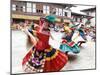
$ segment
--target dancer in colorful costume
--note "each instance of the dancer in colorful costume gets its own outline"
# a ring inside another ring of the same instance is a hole
[[[69,24],[68,22],[66,27],[66,25],[64,26],[65,38],[64,36],[62,42],[60,46],[60,50],[66,53],[67,54],[69,52],[75,53],[79,53],[80,52],[80,48],[79,47],[73,40],[72,42],[72,37],[74,33],[74,30],[70,28],[69,29]]]
[[[78,39],[81,41],[78,41],[79,46],[80,46],[84,43],[86,43],[86,39],[87,41],[84,29],[84,25],[82,23],[81,25],[78,29],[80,37],[82,37],[83,40]]]
[[[32,73],[35,72],[50,72],[59,71],[64,67],[68,60],[68,57],[62,52],[61,51],[54,48],[49,45],[49,38],[51,35],[50,36],[50,31],[49,26],[50,24],[55,22],[55,17],[53,16],[46,16],[43,25],[41,25],[42,27],[41,26],[39,31],[36,31],[32,30],[32,34],[36,36],[34,37],[32,36],[28,30],[25,32],[28,33],[31,38],[33,37],[32,41],[33,40],[34,45],[29,51],[23,59],[22,64],[22,66],[25,72],[31,73],[32,71]]]

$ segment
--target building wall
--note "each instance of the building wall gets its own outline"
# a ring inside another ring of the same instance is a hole
[[[81,20],[82,16],[79,16],[75,14],[72,14],[71,17],[72,18],[74,22],[79,22],[77,23],[81,22]]]
[[[96,11],[94,10],[90,11],[85,11],[86,14],[90,16],[94,16],[92,17],[94,18],[90,19],[91,24],[89,25],[94,26],[96,25],[95,20],[96,20],[96,16],[94,15],[96,15]]]
[[[12,10],[12,22],[17,21],[17,23],[19,23],[23,21],[24,22],[28,20],[29,22],[33,22],[39,24],[39,21],[40,17],[43,17],[49,14],[54,15],[57,17],[56,20],[56,22],[59,22],[57,23],[61,22],[61,19],[64,18],[64,22],[70,22],[71,24],[71,21],[67,19],[68,18],[66,17],[71,18],[71,10],[66,10],[64,5],[60,4],[46,3],[33,2],[23,1],[12,1],[12,8],[11,6]]]
[[[16,14],[20,14],[31,15],[38,15],[43,16],[49,14],[55,14],[57,17],[68,16],[66,15],[65,14],[66,10],[65,12],[63,5],[53,4],[47,3],[43,3],[29,2],[17,1],[13,1],[12,4],[12,13]],[[72,12],[69,11],[69,14],[67,10],[68,15]],[[55,12],[56,13],[54,13],[54,12]]]

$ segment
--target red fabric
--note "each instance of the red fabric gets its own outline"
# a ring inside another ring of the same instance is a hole
[[[23,66],[30,58],[30,57],[32,54],[31,49],[26,55],[23,60],[22,63]]]
[[[37,36],[39,40],[36,45],[36,49],[39,50],[43,50],[50,47],[49,42],[49,35],[44,34],[40,32],[37,32]]]
[[[51,72],[52,70],[52,72],[56,71],[60,71],[65,65],[68,61],[68,57],[63,53],[64,52],[58,51],[58,53],[56,57],[52,59],[48,60],[50,61],[47,60],[45,61],[44,68],[43,67],[44,72]],[[36,46],[35,45],[36,50],[44,50],[50,47],[49,42],[49,35],[44,34],[39,32],[37,32],[37,36],[39,40]],[[31,49],[24,58],[22,64],[23,65],[27,62],[28,62],[32,54]]]
[[[63,53],[59,51],[58,55],[53,59],[52,59],[49,61],[46,60],[45,63],[44,68],[44,72],[51,72],[52,70],[52,72],[56,71],[60,71],[65,65],[68,61],[68,57]]]
[[[67,43],[67,40],[63,39],[62,38],[62,43]]]
[[[63,52],[59,51],[57,55],[54,59],[50,59],[49,62],[47,59],[45,62],[43,70],[45,72],[55,72],[53,71],[57,72],[55,71],[60,71],[65,65],[68,61],[68,56],[66,56]],[[31,49],[26,55],[23,60],[22,65],[23,67],[26,63],[27,62],[28,62],[31,57],[32,54]]]
[[[37,32],[38,31],[40,30],[40,26],[38,26],[35,28]]]
[[[71,41],[73,42],[68,43],[68,45],[72,47],[73,46],[75,45],[75,42]]]

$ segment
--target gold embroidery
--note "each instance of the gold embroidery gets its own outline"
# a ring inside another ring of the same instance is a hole
[[[49,61],[53,59],[58,55],[59,51],[57,50],[54,55],[50,57],[46,57],[46,60]]]

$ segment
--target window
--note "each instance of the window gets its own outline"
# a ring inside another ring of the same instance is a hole
[[[59,11],[57,7],[56,10],[56,15],[58,15]]]
[[[31,3],[27,3],[27,12],[32,12],[32,4]]]
[[[47,6],[47,14],[49,14],[49,6]]]
[[[38,14],[38,9],[36,11]]]
[[[41,10],[37,9],[36,12],[39,13],[43,13],[43,10]]]
[[[21,11],[25,12],[25,6],[22,6],[21,9]]]
[[[52,8],[51,12],[49,13],[53,14],[56,14],[56,8]]]
[[[76,18],[75,16],[75,22],[79,21],[78,20],[77,16]]]
[[[16,11],[19,10],[17,11],[24,12],[25,12],[25,6],[19,6],[21,7],[17,7],[16,10]],[[17,9],[17,8],[18,8],[19,9]]]
[[[63,15],[61,16],[65,16],[65,11],[63,9]]]
[[[19,7],[16,5],[17,6],[13,9],[16,9],[12,11],[19,11]]]
[[[33,3],[32,6],[33,4],[33,13],[36,13],[36,4]]]
[[[46,6],[44,4],[43,9],[43,13],[46,14]]]
[[[43,13],[45,14],[49,14],[50,13],[49,6],[44,5],[43,8]]]
[[[12,10],[15,11],[16,11],[16,5],[14,3],[12,6]]]
[[[59,16],[62,16],[63,15],[62,11],[63,10],[59,8]]]
[[[67,12],[65,12],[65,16],[67,16]]]
[[[43,10],[41,10],[41,13],[43,13]]]
[[[40,14],[41,10],[39,10],[39,12]]]

